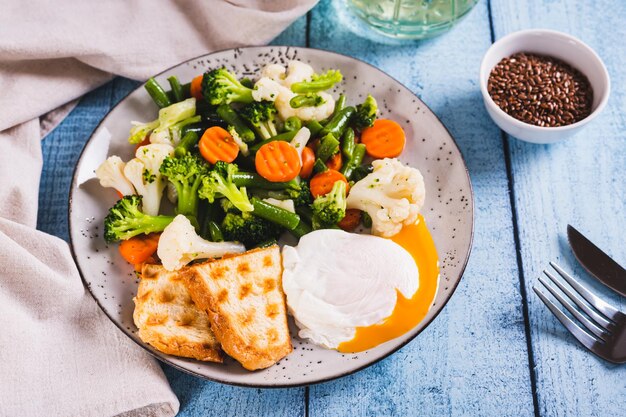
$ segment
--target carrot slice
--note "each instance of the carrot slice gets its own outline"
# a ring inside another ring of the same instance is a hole
[[[404,148],[405,144],[405,133],[401,126],[395,121],[387,119],[377,119],[372,127],[367,128],[362,131],[361,138],[361,143],[365,144],[367,154],[375,158],[391,158],[399,156]]]
[[[359,224],[361,220],[361,211],[357,209],[347,209],[344,217],[338,224],[339,227],[344,230],[350,232],[356,229]]]
[[[228,131],[218,126],[214,126],[207,129],[202,136],[198,144],[199,150],[204,159],[214,165],[217,161],[231,162],[237,158],[239,151],[239,147]]]
[[[328,169],[328,170],[318,174],[313,177],[310,182],[310,187],[311,193],[314,198],[325,195],[331,191],[336,181],[344,181],[347,185],[348,182],[344,175],[337,171],[332,169]]]
[[[151,144],[150,139],[150,134],[147,134],[143,140],[135,146],[135,151],[140,147]]]
[[[302,168],[300,172],[300,177],[306,179],[310,178],[311,174],[312,174],[313,168],[315,161],[315,154],[312,148],[307,146],[303,149],[302,154]]]
[[[202,85],[203,75],[199,75],[199,76],[194,77],[191,82],[190,89],[191,96],[194,97],[198,100],[202,99]]]
[[[148,260],[156,252],[160,235],[160,233],[153,233],[148,235],[141,235],[135,236],[127,240],[121,242],[119,249],[120,253],[125,260],[133,265],[140,264]]]
[[[299,155],[295,147],[284,141],[273,141],[262,146],[257,152],[255,158],[255,166],[258,173],[264,178],[272,182],[285,182],[293,179],[300,173],[302,166]]]
[[[160,262],[154,257],[156,256],[151,256],[141,263],[135,264],[134,263],[134,268],[136,272],[141,273],[143,265],[146,264],[159,264]]]
[[[341,152],[339,152],[334,155],[326,162],[326,166],[330,169],[331,169],[339,171],[341,169],[342,165],[342,156]]]

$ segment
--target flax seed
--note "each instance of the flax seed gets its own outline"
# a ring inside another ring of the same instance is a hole
[[[524,53],[518,53],[510,57],[502,59],[491,72],[488,83],[488,91],[495,103],[504,111],[517,119],[533,125],[554,127],[568,125],[579,121],[590,115],[593,98],[593,92],[587,78],[577,70],[568,64],[553,57]]]

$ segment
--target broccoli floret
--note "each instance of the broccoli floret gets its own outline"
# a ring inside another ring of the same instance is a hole
[[[127,239],[140,234],[146,234],[163,231],[173,220],[175,216],[162,216],[164,215],[153,216],[143,213],[139,207],[141,205],[142,197],[138,195],[125,196],[116,203],[110,210],[104,221],[104,238],[109,243]]]
[[[200,198],[206,199],[211,203],[217,198],[224,197],[234,204],[236,208],[243,212],[253,210],[253,206],[248,197],[245,187],[238,188],[233,182],[233,174],[237,172],[238,168],[236,164],[227,163],[219,160],[215,165],[203,179],[198,193]]]
[[[353,116],[352,122],[354,126],[359,129],[364,129],[364,128],[373,126],[376,116],[378,109],[377,103],[375,99],[370,95],[368,95],[364,102],[356,106],[356,111]]]
[[[314,93],[330,89],[337,83],[341,82],[343,78],[341,72],[338,70],[330,70],[323,74],[315,74],[312,76],[310,81],[297,82],[292,84],[291,87],[292,92],[299,94]]]
[[[346,184],[342,181],[336,181],[328,194],[316,198],[311,206],[313,211],[313,228],[316,229],[331,227],[337,224],[345,215],[347,203],[346,202]]]
[[[265,140],[277,135],[276,116],[277,111],[273,103],[269,101],[262,101],[260,102],[253,102],[245,106],[240,110],[240,114],[250,125],[261,139]]]
[[[277,190],[253,189],[252,194],[261,199],[267,199],[269,198],[279,200],[292,200],[295,207],[308,206],[312,203],[312,197],[308,183],[304,181],[297,183],[294,181],[293,185],[288,186],[283,189]],[[229,210],[225,209],[223,210],[227,211]]]
[[[218,105],[223,103],[230,104],[231,102],[246,103],[250,103],[254,101],[252,94],[252,89],[245,86],[239,81],[233,73],[224,68],[220,68],[204,73],[202,81],[202,93],[204,98],[212,105]]]
[[[230,241],[238,241],[242,243],[247,247],[254,246],[262,242],[278,238],[282,232],[282,228],[274,223],[256,216],[248,212],[238,213],[228,212],[221,223],[221,229],[225,240]]]
[[[160,168],[160,172],[173,184],[176,189],[177,195],[177,214],[181,214],[190,216],[197,217],[198,205],[199,201],[198,194],[198,190],[202,183],[203,177],[208,174],[208,167],[200,158],[192,154],[188,153],[183,156],[178,158],[172,157],[165,158]]]
[[[290,187],[285,189],[284,193],[285,192],[289,199],[293,200],[295,206],[302,206],[311,204],[312,200],[312,197],[308,183],[304,181],[302,181],[297,188]]]

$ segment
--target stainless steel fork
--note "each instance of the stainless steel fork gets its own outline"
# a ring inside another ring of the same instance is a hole
[[[552,267],[570,286],[558,279],[548,270],[543,271],[549,280],[540,277],[539,281],[569,312],[577,320],[573,320],[558,307],[541,291],[534,285],[533,289],[543,302],[576,339],[596,355],[608,361],[615,363],[626,363],[626,314],[605,302],[582,285],[555,263],[549,262]],[[553,284],[561,290],[565,297],[554,288]]]

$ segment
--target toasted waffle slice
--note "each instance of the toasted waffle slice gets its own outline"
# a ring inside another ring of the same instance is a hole
[[[285,299],[281,284],[282,268],[279,246],[275,245],[267,248],[252,250],[240,255],[233,256],[214,261],[194,265],[186,269],[184,276],[192,298],[197,305],[208,312],[211,327],[225,352],[241,363],[247,370],[255,370],[269,367],[292,351],[292,347],[287,322]]]
[[[163,353],[179,356],[193,358],[203,361],[222,362],[222,355],[219,343],[210,328],[210,324],[206,312],[198,308],[192,300],[180,272],[169,272],[160,265],[143,264],[141,275],[141,279],[136,297],[134,298],[135,306],[133,317],[135,323],[139,330],[138,334],[141,339]]]

